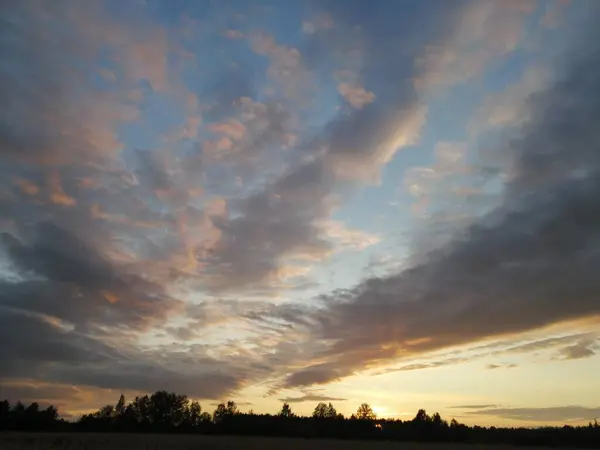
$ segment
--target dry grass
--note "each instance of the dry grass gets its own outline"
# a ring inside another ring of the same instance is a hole
[[[246,449],[267,450],[374,450],[390,450],[394,449],[411,450],[478,450],[480,446],[441,444],[422,444],[355,441],[313,440],[286,438],[272,438],[221,436],[175,435],[98,434],[67,434],[1,433],[0,438],[0,450],[114,450],[120,449],[137,450],[232,450]],[[514,447],[486,446],[482,450],[514,450]]]

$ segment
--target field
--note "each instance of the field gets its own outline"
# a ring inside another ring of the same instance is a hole
[[[410,450],[478,450],[479,446],[444,444],[422,444],[355,441],[313,440],[286,438],[274,438],[219,436],[169,435],[102,434],[82,434],[0,433],[0,450],[43,450],[47,449],[64,450],[115,450],[119,449],[144,450],[230,450],[246,449],[267,450],[301,450],[305,449],[316,450],[391,450],[395,449]],[[516,447],[496,446],[484,446],[482,450],[514,450]],[[533,450],[534,447],[526,447]]]

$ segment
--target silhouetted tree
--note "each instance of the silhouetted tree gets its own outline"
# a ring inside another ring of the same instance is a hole
[[[148,395],[141,397],[135,397],[135,398],[132,404],[132,411],[134,418],[135,416],[136,421],[144,425],[151,423],[151,416],[152,404]]]
[[[40,412],[41,420],[44,425],[44,427],[51,428],[54,424],[60,420],[57,408],[53,405],[49,405],[47,408]]]
[[[238,414],[238,409],[236,403],[233,401],[228,401],[227,404],[222,403],[218,405],[213,414],[213,421],[216,423],[220,423],[226,419]]]
[[[361,420],[375,420],[377,417],[371,407],[368,403],[362,403],[359,407],[355,415],[355,418]]]
[[[115,416],[115,410],[113,405],[106,405],[103,407],[96,413],[98,417],[99,418],[103,420],[108,422],[112,420]]]
[[[228,415],[232,416],[237,414],[239,413],[237,405],[235,402],[230,400],[230,401],[227,402],[226,408]]]
[[[313,415],[314,418],[323,419],[331,419],[338,418],[339,416],[335,408],[331,403],[325,404],[324,402],[320,402],[315,408]]]
[[[327,410],[327,405],[323,402],[319,402],[315,408],[313,412],[313,418],[323,419],[326,418]]]
[[[447,428],[448,426],[448,422],[442,419],[439,413],[435,412],[431,418],[431,421],[434,427],[441,428]]]
[[[8,400],[4,400],[0,402],[0,424],[3,424],[8,422],[11,410],[11,406],[9,401]]]
[[[10,430],[37,431],[57,429],[66,423],[59,418],[56,408],[51,405],[45,409],[41,409],[38,403],[34,402],[26,406],[20,402],[11,407],[10,402],[6,400],[0,402],[0,430]]]
[[[169,393],[165,391],[156,391],[150,398],[150,419],[154,427],[162,428],[166,428],[174,426],[176,427],[180,425],[185,417],[188,404],[188,399],[186,395],[178,395],[174,393]]]
[[[419,409],[414,419],[413,418],[413,422],[420,423],[422,424],[431,422],[431,417],[427,415],[426,410],[422,409]]]
[[[533,429],[522,428],[470,427],[453,420],[449,424],[437,412],[430,416],[423,410],[419,410],[414,419],[406,421],[385,419],[373,420],[372,409],[366,404],[362,405],[349,421],[335,410],[331,403],[318,403],[311,418],[293,415],[289,406],[284,405],[278,415],[241,413],[233,400],[218,405],[213,418],[195,401],[189,401],[187,396],[160,391],[149,396],[137,397],[128,405],[122,396],[115,406],[107,405],[93,413],[82,416],[76,423],[68,423],[59,418],[58,413],[54,405],[42,410],[36,402],[26,406],[19,402],[13,406],[7,401],[0,402],[0,430],[40,431],[59,430],[63,431],[126,432],[151,432],[214,433],[238,435],[264,435],[366,439],[379,439],[416,442],[421,441],[456,442],[480,444],[523,445],[569,447],[600,447],[600,427],[595,420],[584,426],[545,427]]]
[[[187,418],[188,422],[191,427],[195,428],[199,427],[202,421],[202,412],[200,403],[196,401],[192,401],[189,406],[188,411]]]
[[[284,403],[280,412],[279,415],[283,417],[289,418],[294,416],[294,415],[289,404],[288,403]]]
[[[20,423],[23,419],[25,411],[25,407],[19,400],[12,409],[11,414],[14,420]]]
[[[125,414],[125,410],[126,406],[125,403],[125,398],[123,394],[121,394],[119,399],[115,407],[115,412],[117,416],[122,416]]]

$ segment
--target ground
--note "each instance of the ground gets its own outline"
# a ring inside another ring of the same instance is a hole
[[[78,434],[74,433],[66,434],[18,433],[0,433],[0,450],[43,450],[47,449],[60,450],[115,450],[119,449],[136,450],[231,450],[246,449],[269,450],[301,450],[305,449],[316,450],[390,450],[394,449],[411,450],[476,450],[476,446],[447,444],[415,444],[399,442],[382,442],[298,439],[292,438],[274,438],[219,436],[179,435],[146,435],[124,434]],[[513,450],[513,447],[485,446],[484,450]]]

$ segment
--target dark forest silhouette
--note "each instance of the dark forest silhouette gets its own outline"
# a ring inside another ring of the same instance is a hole
[[[128,404],[122,394],[115,405],[107,405],[93,413],[85,415],[75,422],[69,422],[59,417],[57,409],[52,405],[43,410],[36,402],[26,407],[20,401],[14,405],[5,400],[0,403],[0,430],[7,431],[114,432],[157,433],[184,433],[295,437],[312,438],[365,439],[422,442],[447,442],[549,446],[600,448],[600,425],[595,421],[587,426],[574,426],[531,428],[507,428],[468,426],[454,420],[447,422],[437,413],[429,415],[422,408],[412,420],[378,419],[370,406],[366,403],[361,404],[356,413],[348,418],[339,413],[331,403],[318,403],[311,417],[295,415],[288,403],[284,403],[277,415],[240,412],[234,400],[219,404],[212,413],[204,411],[198,401],[190,401],[187,396],[158,390],[155,394],[138,397]]]

